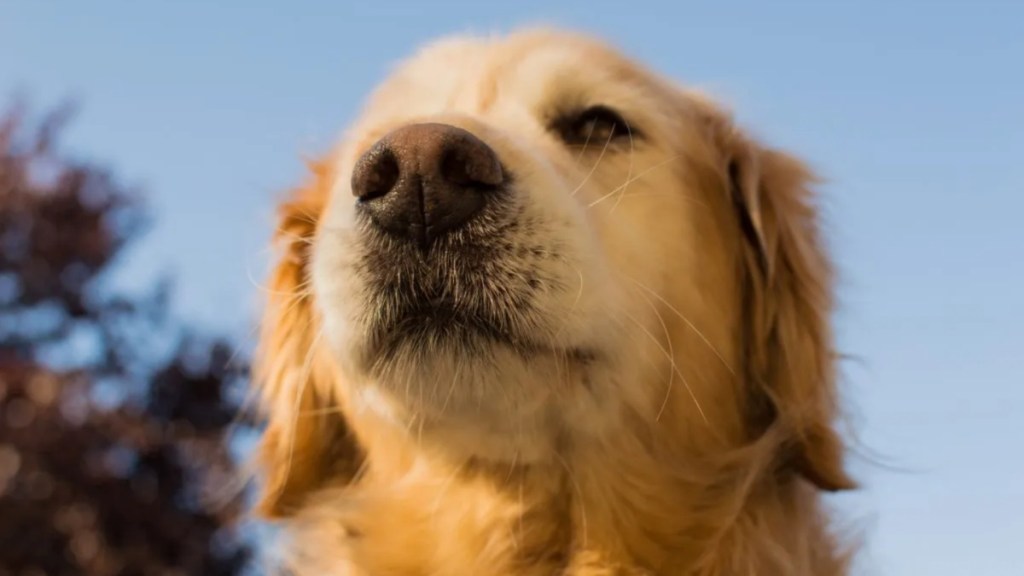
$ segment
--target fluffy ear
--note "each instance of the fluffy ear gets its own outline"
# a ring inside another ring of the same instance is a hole
[[[346,423],[334,392],[337,371],[320,338],[320,322],[314,308],[314,297],[309,284],[308,260],[320,215],[325,206],[333,175],[326,164],[312,166],[312,181],[294,192],[291,200],[280,207],[276,241],[283,245],[283,253],[271,275],[254,377],[268,421],[258,448],[258,463],[264,475],[264,483],[256,505],[256,512],[268,518],[287,516],[299,506],[306,495],[323,486],[351,481],[362,459],[357,444]]]
[[[788,466],[822,489],[834,491],[856,487],[844,468],[845,446],[835,427],[839,415],[835,357],[831,327],[833,270],[819,230],[819,220],[811,187],[817,179],[801,161],[783,152],[762,146],[738,130],[732,120],[703,101],[697,102],[702,115],[712,128],[717,149],[724,155],[724,165],[738,222],[746,238],[744,249],[745,268],[748,377],[754,396],[751,423],[763,432],[768,426],[780,426],[789,442],[782,455]]]

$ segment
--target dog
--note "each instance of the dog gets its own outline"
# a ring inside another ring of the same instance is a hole
[[[281,202],[278,233],[282,253],[272,270],[254,379],[267,421],[257,452],[262,481],[254,511],[284,528],[282,565],[295,575],[408,576],[845,575],[854,548],[839,536],[822,495],[856,487],[847,470],[831,326],[833,274],[816,205],[814,172],[798,157],[758,141],[711,97],[664,78],[603,41],[580,33],[532,27],[496,37],[444,37],[410,56],[376,89],[337,146],[311,164],[310,177]]]

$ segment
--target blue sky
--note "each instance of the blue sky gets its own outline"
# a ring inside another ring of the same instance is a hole
[[[735,106],[742,120],[757,133],[808,158],[830,181],[823,191],[842,282],[838,324],[842,350],[857,358],[843,366],[865,457],[855,464],[867,489],[836,503],[867,532],[862,574],[953,576],[1021,574],[1020,548],[1024,534],[1024,233],[1019,223],[1024,204],[1024,1],[748,2],[452,2],[139,2],[94,0],[88,3],[11,0],[0,4],[0,100],[21,92],[41,107],[73,96],[82,107],[66,138],[72,152],[109,163],[127,182],[144,188],[158,221],[155,229],[126,258],[120,282],[141,287],[163,270],[177,273],[176,311],[213,329],[249,333],[265,266],[274,200],[302,173],[301,156],[321,151],[352,116],[363,95],[396,61],[423,40],[449,32],[504,30],[523,23],[554,23],[599,33],[665,74],[710,88]]]

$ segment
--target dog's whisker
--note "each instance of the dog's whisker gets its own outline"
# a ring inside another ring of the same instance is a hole
[[[579,278],[579,287],[575,299],[566,316],[571,319],[575,312],[582,298],[584,290],[584,279],[583,270],[573,267]],[[567,327],[569,323],[562,323],[558,330],[553,336],[552,340],[557,341]]]
[[[589,531],[586,505],[584,501],[584,493],[581,486],[578,481],[574,472],[568,463],[562,455],[556,452],[555,457],[563,467],[566,473],[567,478],[573,487],[575,492],[580,515],[580,520],[582,536],[581,547],[586,548],[588,543]]]
[[[289,209],[288,214],[289,218],[296,221],[316,226],[319,220],[319,215],[295,205],[291,205]]]
[[[687,391],[705,424],[711,425],[702,407],[687,379],[682,373],[666,348],[640,321],[628,314],[623,314],[628,318],[634,322],[652,341],[671,363],[673,370],[683,383]]]
[[[634,283],[639,287],[658,300],[663,304],[686,324],[689,328],[695,332],[702,341],[713,353],[716,357],[728,371],[730,375],[735,376],[735,371],[731,365],[726,361],[720,352],[710,341],[702,331],[698,329],[695,325],[672,304],[653,290],[634,278],[623,275],[626,278]]]
[[[683,194],[678,191],[643,190],[641,191],[630,192],[621,197],[625,198],[648,197],[666,197],[685,200],[706,209],[710,209],[709,205],[701,200],[692,196]]]
[[[604,201],[613,196],[626,186],[642,178],[654,170],[671,163],[678,159],[678,157],[673,156],[645,169],[619,186],[587,205],[587,208],[592,208]]]
[[[614,134],[613,132],[610,132],[608,138],[607,138],[599,156],[590,170],[580,183],[575,188],[570,195],[574,197],[587,183],[597,170],[611,144]]]
[[[290,300],[299,299],[313,295],[312,287],[308,286],[304,287],[300,286],[298,290],[283,291],[275,290],[267,286],[261,284],[252,276],[247,274],[250,283],[252,287],[266,295],[279,296]]]
[[[305,235],[297,234],[285,228],[278,227],[275,232],[276,236],[284,239],[292,243],[302,245],[313,245],[315,242],[315,238],[311,235]],[[273,247],[269,247],[268,250],[273,250]]]
[[[594,131],[594,126],[591,126],[587,133],[587,135],[576,159],[577,163],[581,161],[583,156],[586,151]]]
[[[632,130],[628,123],[625,124],[629,141],[629,164],[625,181],[621,187],[623,189],[609,212],[614,212],[625,195],[626,189],[631,181],[634,168],[634,140]]]
[[[462,363],[457,361],[451,383],[448,388],[448,390],[440,410],[441,415],[443,416],[455,391],[457,385]]]
[[[298,300],[305,296],[312,295],[312,288],[304,289],[305,282],[299,284],[299,290],[295,291],[274,290],[268,286],[263,286],[253,278],[252,271],[246,265],[246,277],[255,289],[260,291],[269,296],[279,296],[283,298]],[[230,355],[223,367],[228,367],[242,355],[242,342],[234,345]],[[250,389],[239,410],[240,415],[246,412],[251,407],[250,403],[256,395],[254,387]],[[258,323],[247,330],[245,340],[249,341],[256,337],[260,330],[260,326]],[[231,423],[232,427],[237,424],[241,416],[239,416]]]
[[[465,463],[461,463],[457,465],[442,483],[440,488],[435,496],[433,504],[431,508],[431,515],[432,519],[436,519],[438,513],[443,509],[442,502],[448,490],[465,467]]]
[[[654,304],[649,298],[644,297],[645,301],[649,306],[661,325],[668,345],[668,351],[669,359],[671,364],[669,382],[666,388],[666,392],[655,418],[655,422],[660,422],[662,416],[667,408],[674,382],[675,373],[679,370],[675,357],[673,339],[666,323],[660,312]]]

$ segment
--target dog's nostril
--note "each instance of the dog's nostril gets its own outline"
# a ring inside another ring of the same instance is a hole
[[[469,141],[453,146],[449,146],[444,150],[440,165],[441,175],[444,181],[458,186],[473,187],[496,187],[502,184],[504,180],[503,170],[497,157],[491,149],[480,143]]]
[[[371,200],[385,195],[394,188],[400,176],[400,169],[399,164],[392,150],[385,146],[380,146],[361,159],[360,164],[354,174],[352,185],[353,194],[361,201]]]

